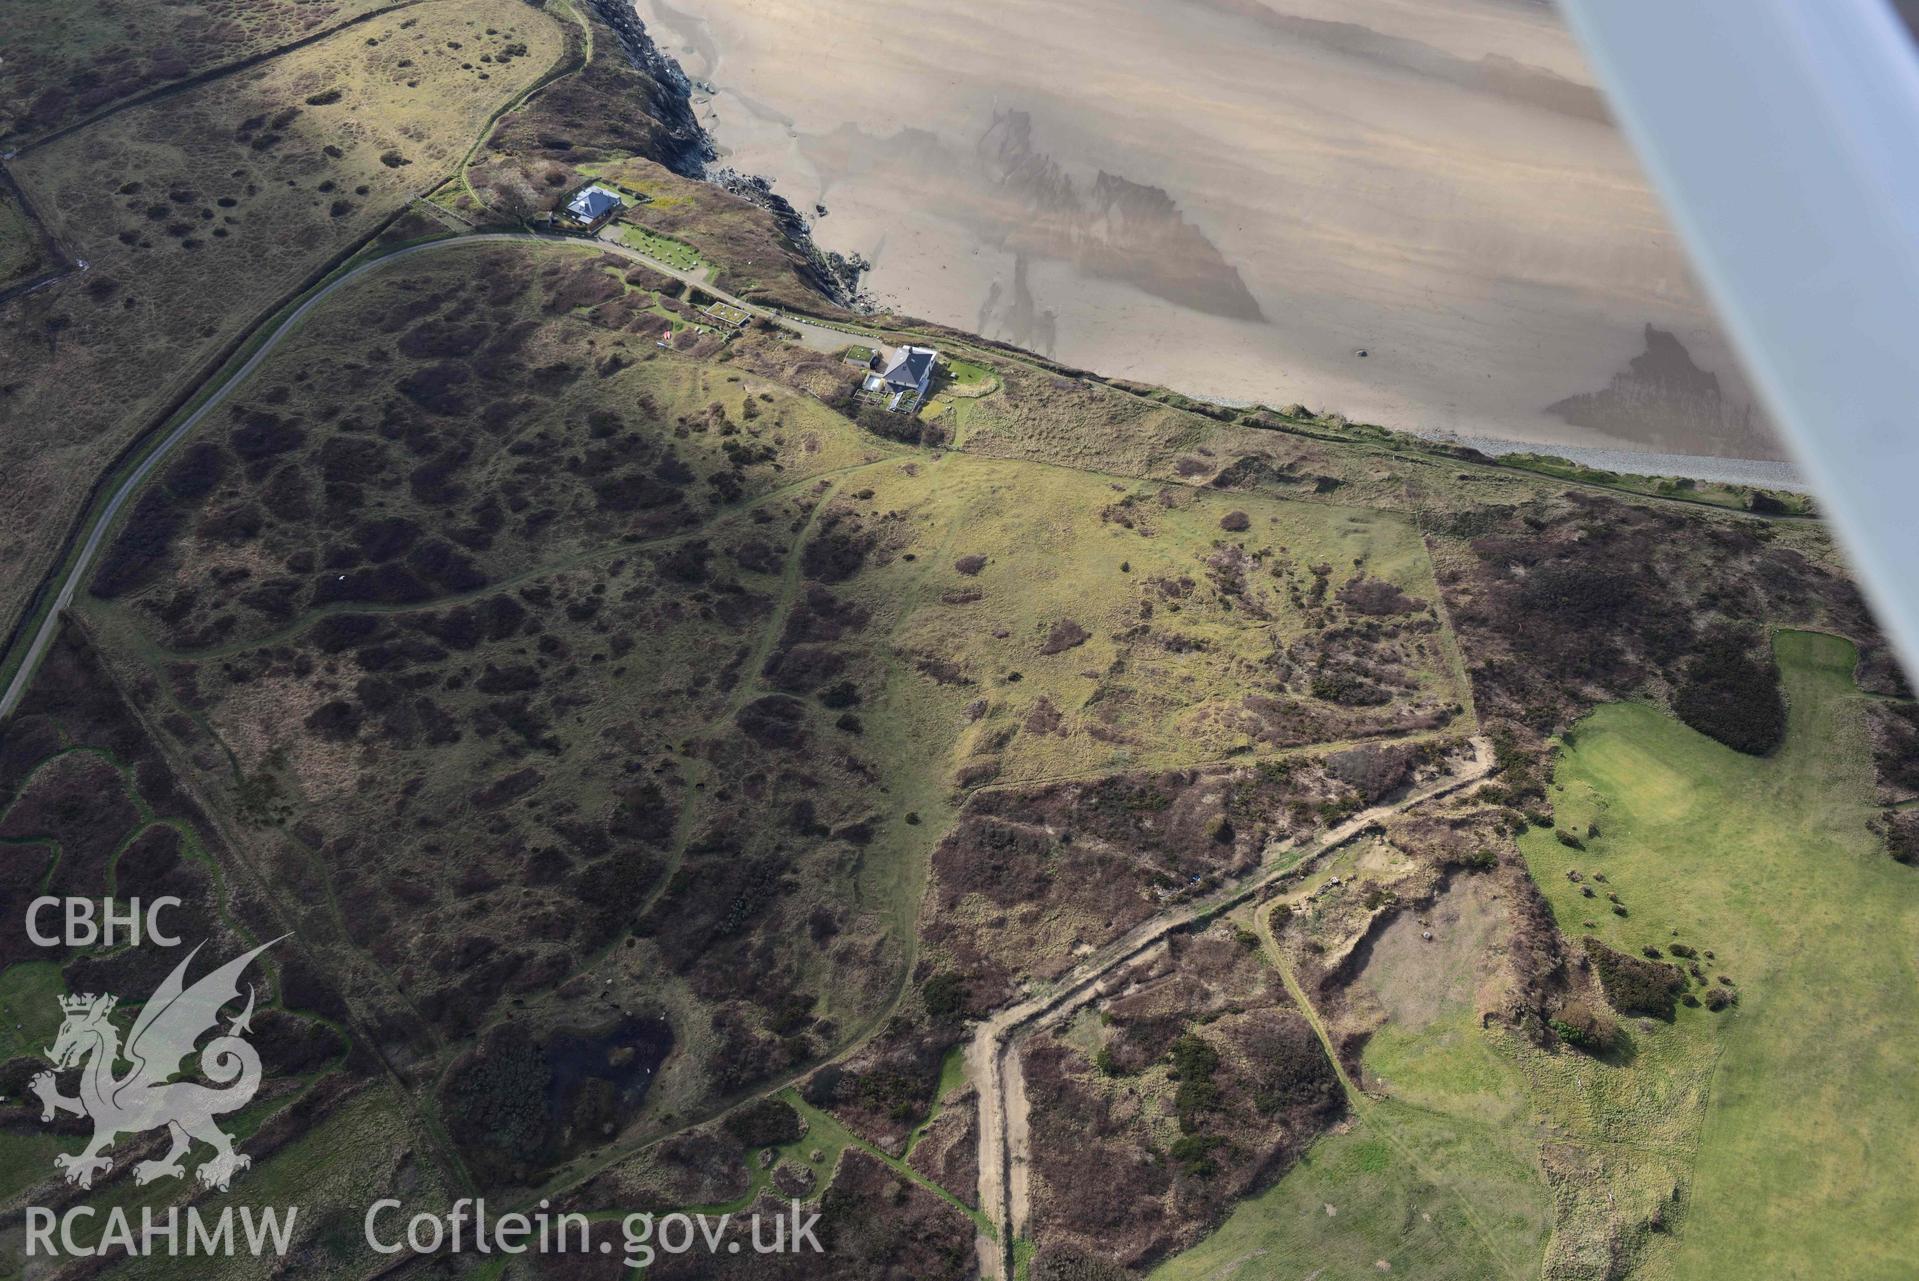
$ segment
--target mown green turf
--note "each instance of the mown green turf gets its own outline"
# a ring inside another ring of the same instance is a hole
[[[998,377],[987,367],[958,358],[944,357],[940,363],[935,392],[964,396],[979,396],[998,387]]]
[[[1389,1022],[1376,1033],[1365,1049],[1364,1060],[1369,1080],[1376,1080],[1392,1097],[1425,1109],[1498,1129],[1522,1126],[1527,1111],[1514,1065],[1494,1037],[1481,1028],[1468,1003],[1450,1006],[1429,1025],[1410,1030]]]
[[[1469,1004],[1457,1001],[1426,1027],[1411,1031],[1389,1024],[1372,1039],[1365,1054],[1367,1075],[1392,1095],[1383,1101],[1356,1095],[1353,1129],[1322,1138],[1275,1187],[1241,1206],[1217,1233],[1155,1274],[1162,1281],[1238,1281],[1319,1274],[1320,1281],[1387,1275],[1444,1278],[1530,1278],[1537,1275],[1553,1220],[1552,1201],[1538,1162],[1524,1079],[1491,1035],[1478,1027]]]
[[[696,250],[683,242],[650,231],[637,225],[626,223],[619,226],[619,237],[624,244],[670,266],[687,271],[700,271],[708,266]]]
[[[1476,1281],[1533,1275],[1538,1251],[1524,1252],[1526,1238],[1539,1239],[1536,1218],[1529,1232],[1512,1232],[1513,1223],[1534,1199],[1524,1191],[1526,1172],[1471,1131],[1460,1131],[1445,1120],[1391,1102],[1378,1104],[1346,1131],[1323,1137],[1277,1185],[1232,1213],[1218,1232],[1152,1273],[1156,1281],[1256,1281],[1313,1277],[1320,1281],[1357,1281],[1384,1276],[1414,1277],[1426,1281]],[[1515,1209],[1502,1220],[1487,1218],[1483,1207],[1505,1200]],[[1449,1171],[1444,1184],[1429,1173],[1442,1165]]]
[[[1365,1107],[1353,1133],[1326,1138],[1270,1191],[1241,1207],[1216,1234],[1155,1274],[1176,1279],[1371,1275],[1379,1258],[1416,1277],[1538,1275],[1546,1216],[1557,1218],[1543,1258],[1545,1276],[1598,1276],[1619,1257],[1641,1278],[1888,1278],[1912,1276],[1919,1201],[1908,1173],[1919,1159],[1919,982],[1919,876],[1891,861],[1870,832],[1871,770],[1849,642],[1788,631],[1776,643],[1791,708],[1787,742],[1767,760],[1738,755],[1647,704],[1602,707],[1577,728],[1555,775],[1559,827],[1600,832],[1576,852],[1537,830],[1521,846],[1563,929],[1630,952],[1682,942],[1715,952],[1706,979],[1732,978],[1742,999],[1732,1012],[1683,1007],[1673,1023],[1625,1019],[1626,1050],[1606,1063],[1567,1050],[1552,1055],[1478,1029],[1457,1009],[1414,1031],[1388,1025],[1368,1044],[1366,1066],[1393,1098]],[[1458,1214],[1444,1234],[1423,1218],[1436,1194],[1421,1181],[1445,1185]],[[1618,892],[1630,915],[1613,915],[1606,892]],[[1559,1173],[1548,1201],[1539,1165]],[[1569,869],[1601,893],[1585,899]],[[1657,1207],[1669,1230],[1646,1230]]]
[[[1678,1234],[1672,1275],[1687,1278],[1910,1278],[1919,1244],[1919,1091],[1919,973],[1919,876],[1890,860],[1865,824],[1871,812],[1871,765],[1848,641],[1788,631],[1775,643],[1791,708],[1787,740],[1770,759],[1740,756],[1646,705],[1603,707],[1581,725],[1557,772],[1560,827],[1597,821],[1602,835],[1578,853],[1537,832],[1523,843],[1536,876],[1569,934],[1593,933],[1625,951],[1681,941],[1717,952],[1707,975],[1733,977],[1742,999],[1734,1012],[1682,1009],[1673,1025],[1635,1031],[1636,1059],[1624,1075],[1666,1074],[1677,1087],[1666,1101],[1683,1109],[1688,1074],[1711,1070],[1686,1221]],[[1568,867],[1604,872],[1632,915],[1598,911],[1564,875]]]

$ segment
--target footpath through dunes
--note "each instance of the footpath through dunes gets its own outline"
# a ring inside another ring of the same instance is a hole
[[[1506,1030],[1480,1026],[1471,1000],[1404,1001],[1407,975],[1362,970],[1340,1007],[1376,987],[1390,1015],[1366,1040],[1359,1066],[1370,1100],[1351,1132],[1322,1138],[1299,1166],[1227,1217],[1215,1234],[1154,1274],[1168,1281],[1256,1281],[1294,1267],[1338,1281],[1374,1276],[1374,1261],[1432,1276],[1628,1274],[1696,1278],[1839,1275],[1890,1280],[1908,1273],[1916,1194],[1901,1173],[1919,1156],[1919,1068],[1903,1050],[1919,1033],[1919,883],[1866,825],[1875,812],[1866,697],[1854,684],[1855,646],[1833,635],[1785,630],[1774,638],[1790,714],[1785,741],[1767,758],[1739,755],[1646,703],[1602,705],[1567,734],[1554,780],[1554,823],[1577,847],[1540,828],[1519,837],[1520,849],[1563,934],[1675,967],[1684,991],[1671,1016],[1622,1015],[1623,1046],[1603,1057],[1537,1050]],[[1549,1189],[1549,1233],[1518,1212]],[[1606,987],[1616,1006],[1633,998]],[[1449,945],[1425,942],[1429,959]]]
[[[1030,1204],[1030,1126],[1020,1060],[1020,1044],[1034,1031],[1057,1022],[1103,993],[1106,979],[1174,932],[1251,900],[1272,885],[1307,874],[1323,858],[1387,817],[1457,791],[1484,778],[1494,766],[1491,743],[1475,738],[1472,759],[1396,801],[1366,809],[1328,830],[1306,849],[1269,849],[1254,873],[1141,924],[1075,966],[1064,977],[980,1022],[967,1046],[968,1075],[978,1086],[980,1094],[979,1204],[996,1227],[998,1236],[979,1238],[980,1258],[989,1275],[1012,1278],[1017,1244],[1027,1232]]]
[[[1116,770],[1206,778],[1217,811],[1227,772],[1250,775],[1335,743],[1378,742],[1407,761],[1440,754],[1467,701],[1438,620],[1432,564],[1413,524],[1396,512],[904,445],[755,370],[791,361],[850,383],[856,372],[771,324],[723,339],[694,321],[679,283],[599,244],[472,236],[400,252],[344,276],[264,346],[125,495],[125,509],[75,596],[74,627],[141,696],[154,736],[299,915],[296,927],[392,1051],[420,1065],[453,1140],[487,1186],[571,1187],[600,1172],[617,1181],[647,1144],[858,1052],[878,1031],[929,1020],[913,969],[930,852],[962,799],[996,776],[1044,793],[1050,779]],[[521,1063],[528,1029],[589,1029],[607,1008],[671,1025],[674,1047],[637,1113],[501,1139],[486,1128],[488,1056]],[[1209,859],[1253,861],[1264,842],[1240,815],[1202,838]],[[1158,906],[1144,865],[1124,888],[1141,914]],[[30,696],[21,732],[46,726]],[[587,1148],[606,1123],[631,1134]]]
[[[240,365],[202,395],[192,412],[181,418],[124,476],[106,478],[115,482],[75,541],[77,546],[33,627],[15,635],[10,668],[0,664],[0,719],[4,719],[25,693],[34,669],[58,633],[59,617],[97,566],[96,559],[128,501],[210,415],[214,415],[280,345],[293,336],[304,320],[340,291],[353,289],[369,274],[387,271],[409,258],[450,249],[469,251],[488,245],[513,244],[525,249],[536,247],[578,255],[593,251],[588,245],[572,240],[512,232],[473,234],[409,245],[371,258],[330,279],[283,316]],[[601,243],[598,252],[641,264],[669,278],[695,284],[736,305],[751,307],[710,284],[702,283],[696,273],[679,271],[618,243]],[[838,352],[847,342],[844,333],[802,320],[781,317],[780,326],[813,351]],[[660,316],[666,325],[686,330],[689,323],[661,309]]]
[[[488,118],[554,64],[564,47],[559,23],[537,9],[508,0],[426,0],[291,49],[240,74],[218,78],[129,107],[19,155],[8,169],[66,252],[88,268],[1,305],[0,404],[10,428],[0,443],[0,466],[9,481],[0,500],[0,560],[22,568],[0,584],[0,626],[10,629],[97,479],[125,447],[194,392],[250,330],[369,239],[413,198],[451,174]]]
[[[0,66],[0,151],[24,149],[140,100],[234,70],[416,0],[215,0],[208,3],[152,5],[119,3],[115,0],[21,0],[9,10],[8,54]]]

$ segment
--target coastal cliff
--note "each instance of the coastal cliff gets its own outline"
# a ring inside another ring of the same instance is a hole
[[[692,84],[678,63],[659,48],[627,0],[587,0],[592,14],[617,37],[618,43],[632,69],[645,79],[648,87],[640,93],[649,116],[661,126],[660,144],[649,157],[687,177],[704,178],[706,165],[715,155],[710,139],[700,125],[691,105]]]
[[[545,219],[567,194],[593,178],[618,184],[634,199],[621,218],[694,247],[721,272],[719,282],[743,296],[784,308],[827,311],[855,304],[860,266],[817,248],[805,219],[763,179],[711,167],[719,152],[695,113],[695,85],[672,56],[662,50],[627,0],[585,0],[581,25],[569,24],[570,63],[517,109],[500,118],[466,173],[483,216],[518,225]]]
[[[782,236],[809,265],[813,284],[830,302],[845,306],[855,303],[865,262],[822,251],[813,241],[809,223],[764,177],[741,173],[731,168],[710,169],[719,152],[699,121],[692,105],[693,83],[675,59],[661,49],[627,0],[587,0],[591,14],[614,34],[635,77],[634,94],[658,127],[643,154],[683,176],[704,181],[769,213]]]

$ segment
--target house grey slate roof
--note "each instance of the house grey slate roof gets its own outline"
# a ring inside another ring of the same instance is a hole
[[[920,389],[929,377],[936,354],[934,349],[908,346],[898,349],[882,375],[886,383],[897,390]]]
[[[620,205],[621,201],[616,194],[594,185],[579,193],[568,205],[568,212],[581,221],[591,222]]]

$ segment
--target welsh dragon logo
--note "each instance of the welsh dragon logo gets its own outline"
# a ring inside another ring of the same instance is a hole
[[[104,1154],[118,1137],[166,1127],[172,1144],[163,1157],[138,1163],[133,1170],[137,1185],[185,1174],[183,1158],[196,1140],[214,1151],[194,1172],[202,1185],[226,1191],[232,1179],[251,1164],[213,1120],[243,1108],[254,1098],[262,1079],[260,1057],[241,1034],[248,1031],[255,998],[250,984],[245,1009],[229,1020],[227,1032],[209,1041],[199,1053],[199,1067],[216,1088],[193,1081],[172,1081],[200,1037],[217,1025],[221,1008],[239,997],[238,976],[276,938],[185,986],[186,971],[201,947],[188,954],[139,1010],[122,1049],[119,1030],[109,1020],[118,998],[91,994],[60,998],[65,1018],[48,1056],[55,1068],[35,1076],[28,1086],[43,1103],[43,1123],[62,1112],[92,1119],[95,1129],[91,1142],[78,1154],[59,1153],[53,1160],[68,1182],[85,1189],[114,1163]],[[82,1065],[77,1098],[60,1094],[55,1073]],[[122,1058],[129,1066],[123,1076],[116,1072]]]

